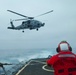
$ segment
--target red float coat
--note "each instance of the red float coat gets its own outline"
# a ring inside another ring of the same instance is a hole
[[[65,52],[60,52],[60,53],[53,56],[48,60],[47,59],[47,64],[53,67],[54,69],[54,75],[76,75],[76,55],[73,53],[69,51]]]

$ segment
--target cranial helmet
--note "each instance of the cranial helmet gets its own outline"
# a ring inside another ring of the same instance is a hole
[[[61,41],[56,49],[57,52],[66,51],[72,51],[72,49],[68,42],[66,41]]]

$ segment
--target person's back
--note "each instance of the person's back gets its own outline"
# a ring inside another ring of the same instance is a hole
[[[53,57],[48,60],[47,59],[47,64],[50,65],[52,65],[54,69],[55,73],[55,75],[76,75],[76,55],[70,51],[66,50],[68,51],[59,51],[59,53],[53,56]],[[71,48],[70,47],[70,49],[71,49]],[[57,50],[58,50],[58,49],[57,48]]]
[[[55,72],[56,75],[76,75],[76,56],[71,52],[62,52],[56,55],[56,59],[53,65]]]

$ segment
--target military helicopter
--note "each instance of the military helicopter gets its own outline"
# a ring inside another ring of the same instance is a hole
[[[8,29],[19,30],[23,29],[21,30],[23,30],[22,33],[23,31],[24,33],[24,29],[31,29],[29,30],[36,29],[38,31],[39,28],[44,26],[46,24],[34,19],[36,17],[29,17],[16,12],[10,10],[6,10],[10,12],[18,15],[24,17],[24,19],[20,19],[12,20],[10,21],[11,27],[8,27]],[[13,21],[20,21],[23,20],[25,21],[22,21],[22,24],[18,26],[15,27],[13,23]],[[37,17],[47,14],[53,12],[53,10],[49,11],[40,15],[36,16]]]

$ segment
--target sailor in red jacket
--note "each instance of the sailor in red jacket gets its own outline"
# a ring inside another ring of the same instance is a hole
[[[53,56],[49,59],[47,61],[47,65],[52,66],[54,69],[54,75],[76,75],[76,56],[73,52],[72,54],[72,49],[68,42],[64,41],[60,42],[56,50],[57,50],[58,54],[57,54]]]

